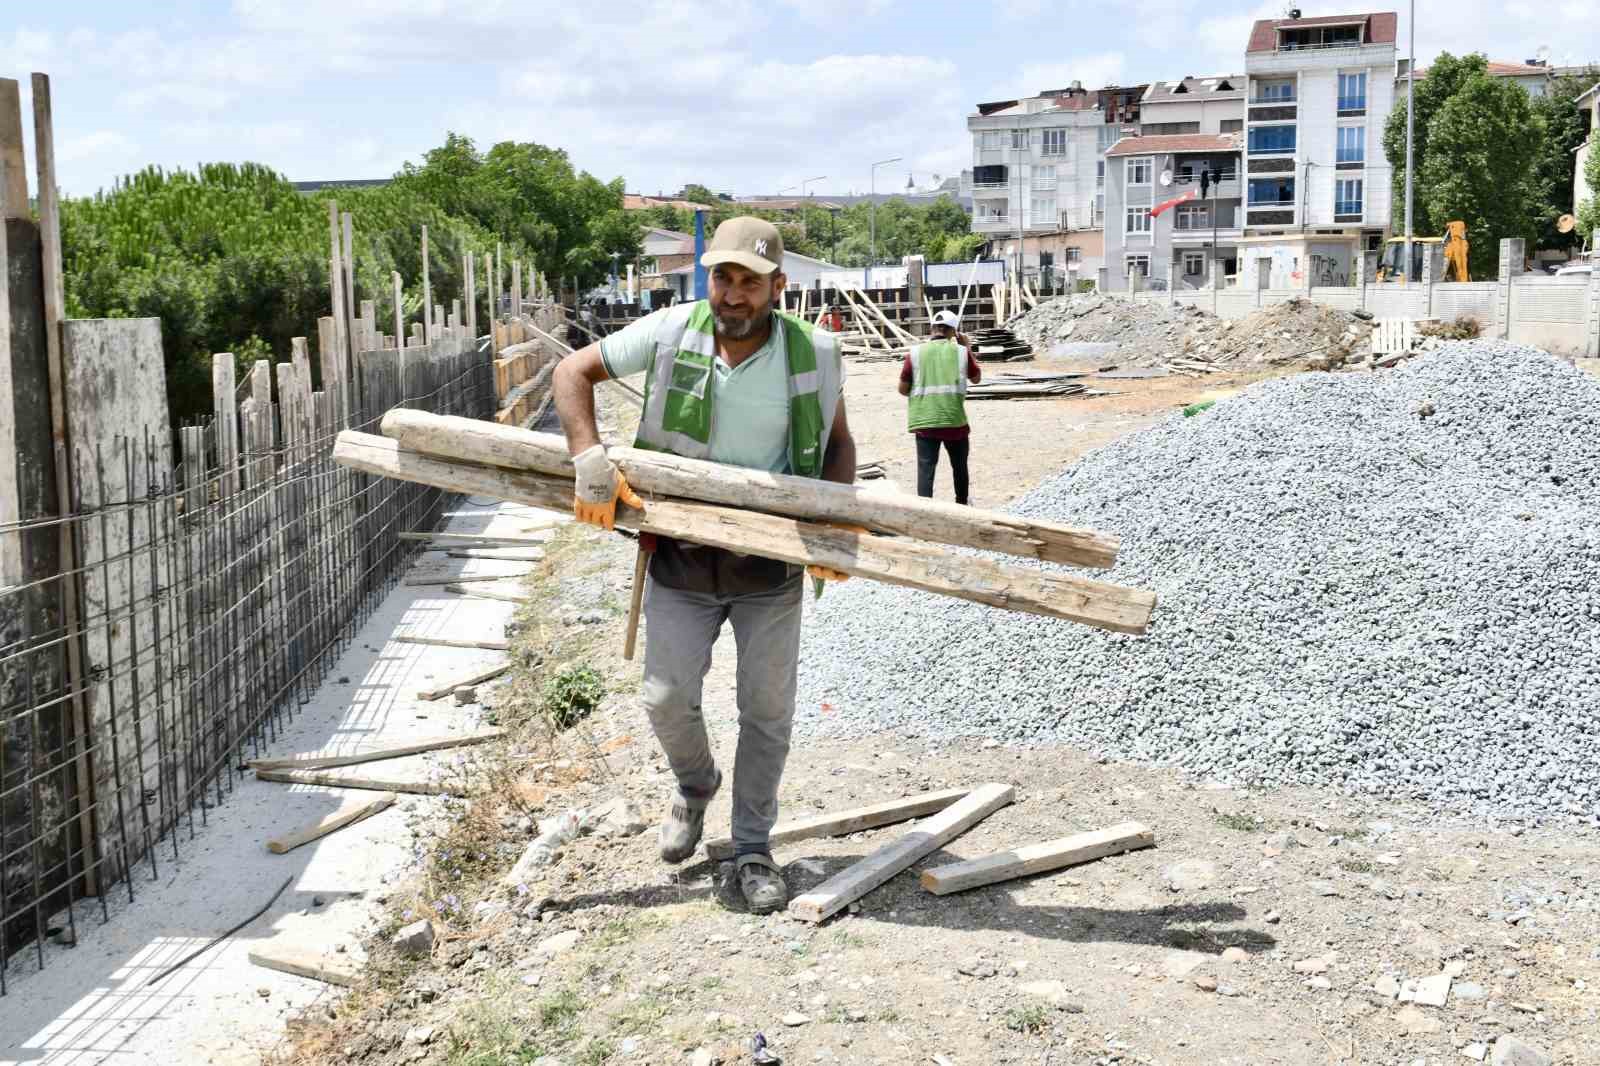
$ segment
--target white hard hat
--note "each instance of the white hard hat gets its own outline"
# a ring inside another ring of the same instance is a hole
[[[954,312],[947,310],[943,310],[935,314],[932,321],[932,325],[937,326],[944,326],[954,330],[959,330],[959,319]]]

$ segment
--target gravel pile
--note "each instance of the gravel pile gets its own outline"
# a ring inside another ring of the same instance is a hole
[[[1429,802],[1442,812],[1542,819],[1573,815],[1600,822],[1600,383],[1541,351],[1494,343],[1458,341],[1385,374],[1308,374],[1262,383],[1192,418],[1177,417],[1090,455],[1018,501],[1015,511],[1120,533],[1123,549],[1109,580],[1154,589],[1161,597],[1151,635],[1138,639],[858,580],[830,591],[805,627],[798,731],[856,736],[885,728],[931,739],[975,736],[1011,743],[1063,742],[1244,784],[1310,784]]]
[[[1070,355],[1072,345],[1100,342],[1117,344],[1116,363],[1126,366],[1157,366],[1174,359],[1196,359],[1228,366],[1301,364],[1321,368],[1342,366],[1351,354],[1366,354],[1370,323],[1350,313],[1298,298],[1268,306],[1244,318],[1232,320],[1218,318],[1197,307],[1092,294],[1055,298],[1011,320],[1009,325],[1018,338],[1033,345],[1041,355],[1057,350]]]

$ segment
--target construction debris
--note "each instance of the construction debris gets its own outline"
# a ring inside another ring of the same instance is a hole
[[[1032,358],[1033,348],[1029,343],[1020,340],[1012,330],[1007,328],[988,328],[974,332],[970,338],[974,358],[981,362],[1022,361]]]

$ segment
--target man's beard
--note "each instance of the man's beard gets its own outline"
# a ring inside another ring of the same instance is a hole
[[[748,339],[760,330],[767,320],[770,313],[770,306],[754,313],[747,318],[718,313],[714,316],[718,334],[729,340],[740,341]]]

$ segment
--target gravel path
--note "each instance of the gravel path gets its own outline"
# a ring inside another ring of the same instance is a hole
[[[1095,452],[1018,501],[1016,511],[1110,530],[1123,536],[1121,560],[1109,579],[1155,589],[1161,598],[1151,636],[1131,638],[862,581],[831,590],[808,621],[802,655],[800,733],[856,736],[889,727],[935,738],[982,736],[1006,742],[1066,742],[1244,784],[1302,783],[1425,801],[1444,813],[1600,820],[1600,383],[1540,351],[1487,342],[1463,342],[1380,375],[1310,374],[1264,383],[1191,419],[1179,417]]]

